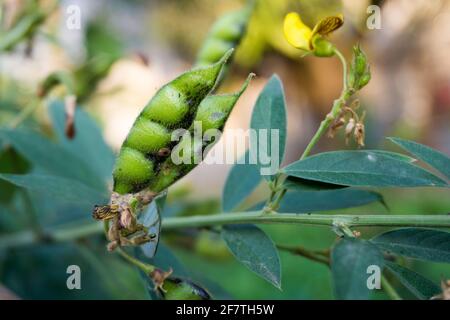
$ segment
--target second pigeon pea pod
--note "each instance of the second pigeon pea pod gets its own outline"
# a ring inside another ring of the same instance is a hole
[[[225,52],[234,47],[241,41],[245,34],[250,17],[253,10],[253,3],[251,2],[242,9],[225,14],[216,21],[209,32],[198,54],[196,61],[196,66],[202,66],[214,63],[219,60]]]
[[[217,141],[209,141],[209,137],[198,137],[195,133],[195,124],[200,125],[203,135],[210,129],[222,130],[233,108],[242,94],[246,89],[250,81],[254,76],[254,74],[250,74],[247,79],[238,92],[227,94],[210,95],[205,98],[199,106],[193,122],[189,130],[185,131],[178,143],[173,149],[171,157],[169,157],[160,165],[160,169],[157,175],[153,178],[149,188],[152,192],[159,193],[188,173],[200,162],[205,155],[205,150]]]

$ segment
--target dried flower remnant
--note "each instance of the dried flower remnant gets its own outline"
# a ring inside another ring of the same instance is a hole
[[[432,297],[431,299],[434,300],[450,300],[450,280],[442,280],[441,283],[441,287],[442,291],[443,292],[438,295]]]
[[[76,133],[75,126],[75,120],[76,102],[76,98],[74,95],[70,95],[65,98],[65,134],[68,139],[72,139],[74,138]]]

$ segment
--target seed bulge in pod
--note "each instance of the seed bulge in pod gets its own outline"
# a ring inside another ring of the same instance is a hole
[[[215,129],[222,130],[224,125],[236,103],[242,94],[247,88],[250,81],[255,75],[251,72],[242,87],[238,92],[230,94],[210,95],[205,98],[201,103],[197,111],[194,121],[200,121],[202,125],[202,131],[204,132],[210,129]]]
[[[179,142],[172,150],[171,156],[164,161],[160,166],[160,170],[154,178],[149,188],[152,192],[160,192],[167,188],[189,172],[199,164],[202,160],[203,142],[200,138],[194,137],[189,134],[182,137]]]
[[[129,133],[124,144],[125,147],[129,147],[140,151],[144,153],[152,153],[157,152],[161,149],[167,146],[170,142],[170,132],[162,125],[153,121],[149,120],[145,118],[138,118]]]
[[[135,186],[145,183],[154,176],[153,163],[149,160],[139,151],[126,147],[121,149],[121,151],[117,159],[113,173],[115,185],[114,186],[114,190],[119,193],[127,193],[134,189]]]
[[[205,97],[214,87],[224,64],[232,53],[234,49],[229,49],[217,63],[201,68],[194,69],[183,74],[160,89],[155,95],[144,109],[141,114],[145,118],[158,122],[169,127],[181,126],[185,120],[186,115],[195,114],[197,108],[200,103]]]

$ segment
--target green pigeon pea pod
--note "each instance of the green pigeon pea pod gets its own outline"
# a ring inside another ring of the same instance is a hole
[[[242,9],[227,13],[221,17],[214,23],[198,53],[195,64],[197,66],[202,66],[217,62],[223,54],[231,48],[236,47],[245,35],[246,29],[253,10],[253,1],[251,1]]]
[[[209,129],[213,129],[222,130],[233,108],[242,94],[247,88],[251,80],[255,75],[254,73],[250,73],[246,80],[239,91],[231,94],[225,94],[209,95],[201,102],[194,120],[195,121],[201,122],[203,131],[207,131]],[[190,128],[193,129],[193,124]]]
[[[175,143],[170,140],[173,130],[190,127],[200,104],[214,88],[224,65],[234,49],[229,49],[218,62],[206,67],[196,68],[181,75],[161,88],[144,108],[136,120],[122,146],[113,172],[114,184],[114,191],[120,194],[135,193],[148,187],[153,181],[155,176],[161,169],[163,162],[170,154]]]
[[[188,280],[183,279],[174,277],[170,277],[166,279],[165,278],[163,288],[158,288],[158,294],[165,300],[211,300],[211,296],[205,289],[194,283]]]
[[[240,90],[238,92],[230,94],[210,95],[205,98],[201,103],[199,107],[193,123],[189,129],[182,137],[177,145],[173,148],[171,157],[168,157],[160,166],[158,174],[153,178],[149,188],[150,192],[158,193],[164,190],[191,171],[196,166],[212,147],[217,140],[209,141],[212,140],[208,136],[208,130],[213,129],[220,131],[224,128],[226,121],[238,100],[247,87],[254,74],[250,74]],[[204,134],[204,137],[197,137],[195,130],[195,124],[201,125],[201,130]],[[183,158],[175,164],[173,158]]]

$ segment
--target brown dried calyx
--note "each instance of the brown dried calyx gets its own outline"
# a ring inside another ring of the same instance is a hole
[[[172,275],[173,271],[171,268],[168,272],[167,270],[167,272],[157,268],[152,272],[151,272],[149,276],[151,277],[153,282],[155,286],[154,290],[160,290],[164,292],[166,292],[165,291],[164,287],[163,289],[164,281]]]
[[[94,219],[110,222],[108,228],[107,237],[110,242],[108,243],[107,247],[110,252],[120,246],[138,246],[155,239],[156,235],[149,233],[147,228],[138,222],[137,219],[136,212],[143,206],[151,202],[155,195],[154,193],[142,192],[135,195],[129,194],[125,195],[121,195],[117,193],[113,193],[109,204],[102,206],[95,206],[92,214]]]
[[[365,127],[364,125],[365,111],[360,118],[356,111],[359,107],[359,100],[354,100],[350,106],[345,106],[339,115],[334,121],[331,125],[328,131],[327,136],[331,138],[334,138],[337,132],[341,129],[345,127],[345,134],[346,144],[348,144],[350,139],[353,138],[359,147],[364,147],[365,143]]]

